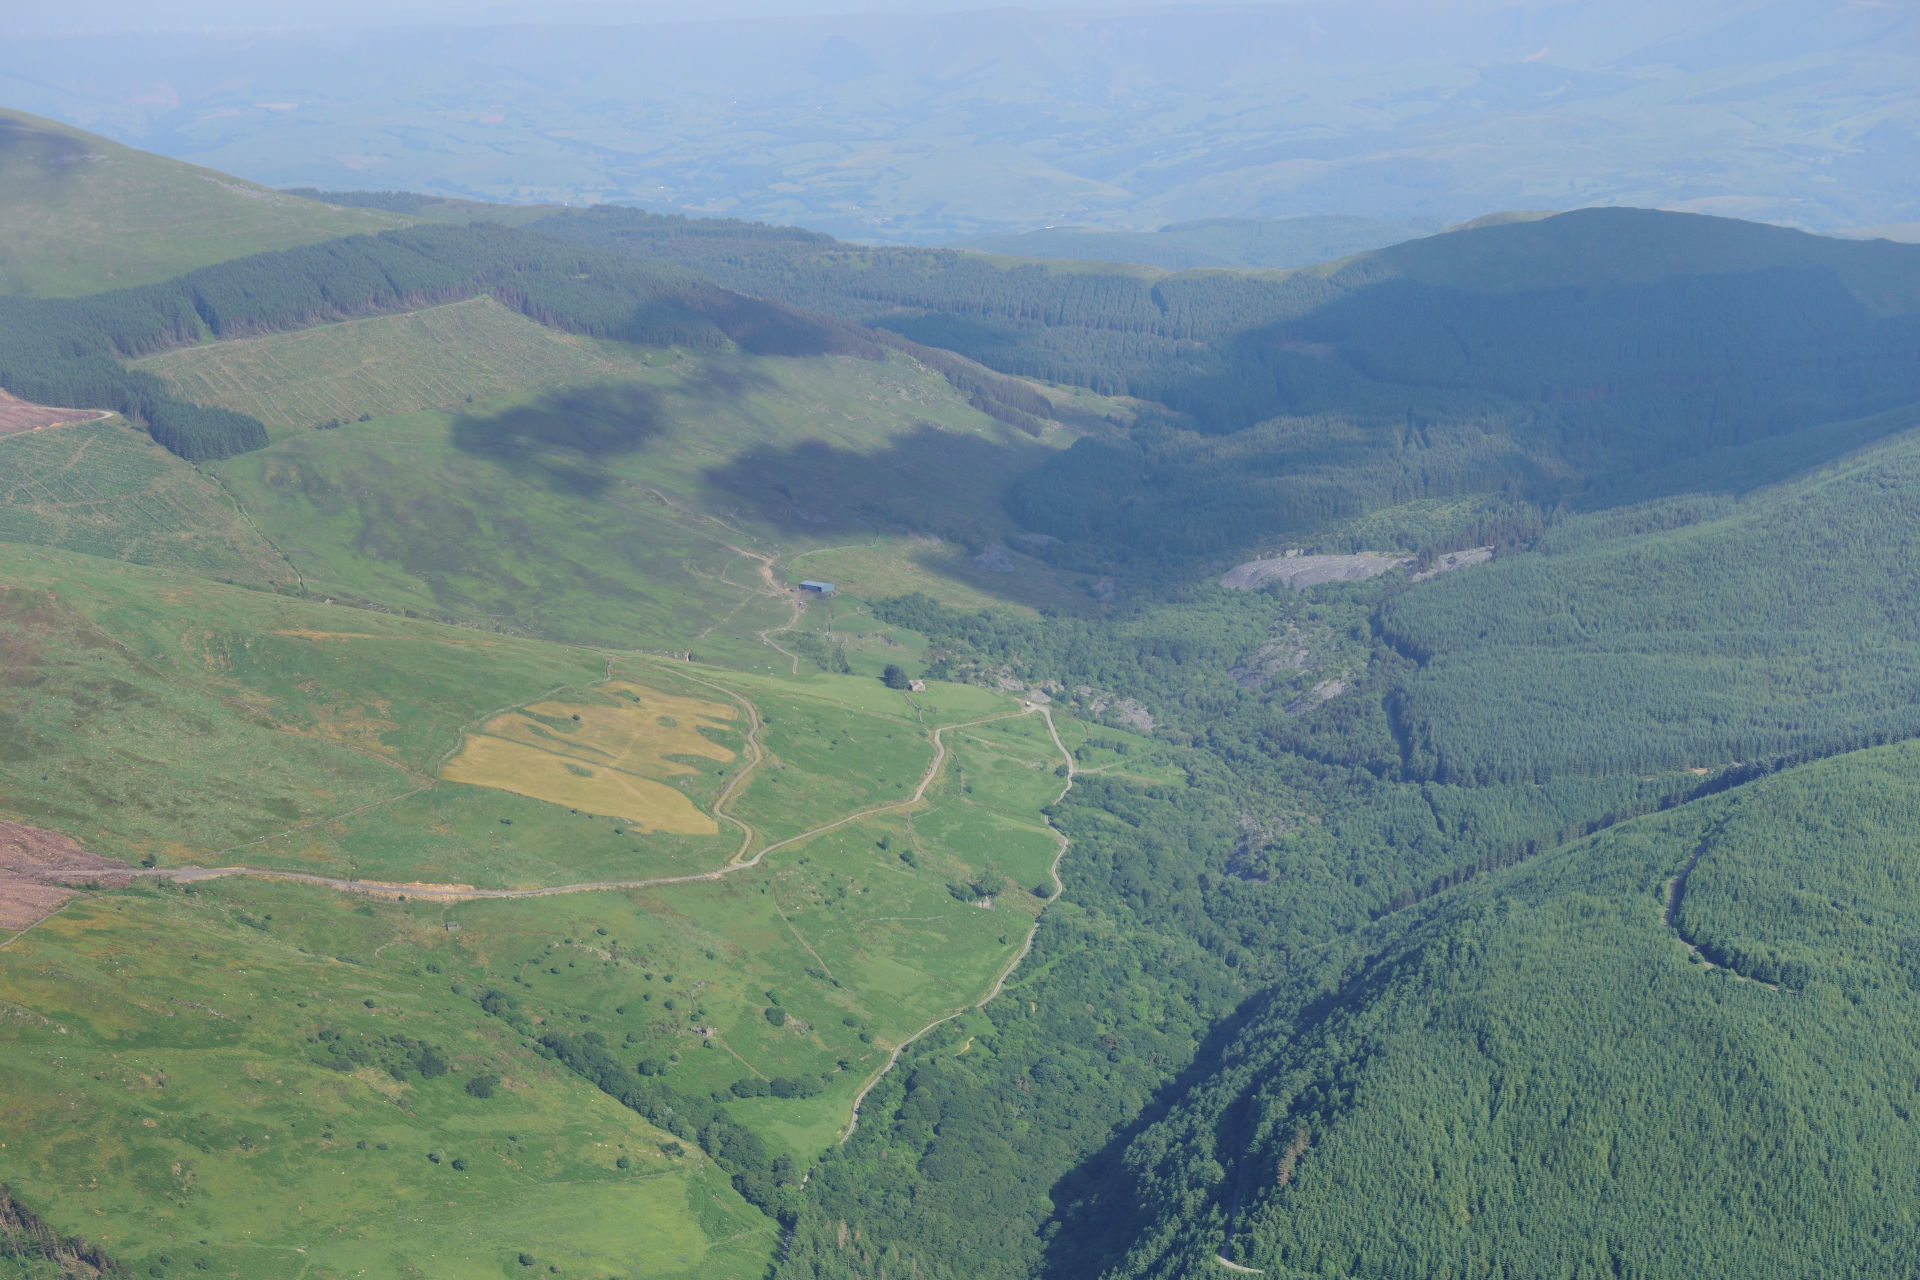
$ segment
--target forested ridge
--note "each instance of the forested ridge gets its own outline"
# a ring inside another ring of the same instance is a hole
[[[1215,1275],[1215,1251],[1276,1275],[1907,1275],[1920,1235],[1912,1125],[1920,1061],[1908,1034],[1920,992],[1912,962],[1911,840],[1897,815],[1911,809],[1916,752],[1911,743],[1828,760],[1583,841],[1382,925],[1370,956],[1321,997],[1255,1017],[1219,1058],[1219,1071],[1131,1147],[1135,1213],[1146,1223],[1112,1277]],[[1667,884],[1697,849],[1695,925],[1714,932],[1716,969],[1693,956],[1661,919]],[[1754,978],[1795,977],[1800,988],[1770,987]]]
[[[231,339],[487,294],[538,322],[585,335],[647,345],[710,346],[732,340],[748,351],[770,354],[877,354],[878,346],[858,329],[729,292],[683,271],[649,268],[533,234],[477,222],[466,227],[420,227],[259,255],[202,269],[165,283],[69,300],[0,298],[0,385],[22,398],[53,404],[110,408],[146,423],[157,441],[192,461],[224,457],[266,445],[266,429],[245,415],[183,402],[151,375],[122,367],[122,361],[206,339]]]
[[[896,332],[925,345],[951,349],[998,370],[1160,405],[1121,429],[1082,440],[1014,490],[1010,508],[1029,527],[1067,541],[1067,562],[1138,570],[1176,558],[1204,560],[1408,500],[1505,490],[1539,504],[1615,502],[1665,491],[1673,466],[1723,456],[1722,488],[1755,483],[1741,447],[1795,439],[1826,423],[1860,418],[1920,400],[1920,248],[1833,240],[1732,220],[1627,209],[1597,209],[1428,237],[1315,269],[1281,273],[1203,271],[1164,276],[1003,264],[952,250],[861,247],[790,229],[599,208],[553,214],[533,226],[644,261],[697,269],[729,287]]]
[[[1066,912],[1043,923],[1039,957],[1100,921],[1077,953],[1038,966],[964,1056],[934,1043],[816,1179],[784,1274],[814,1278],[891,1275],[1205,1276],[1216,1252],[1271,1275],[1753,1275],[1804,1258],[1807,1273],[1901,1274],[1920,1231],[1911,1191],[1913,1053],[1903,1033],[1916,987],[1910,836],[1901,824],[1915,756],[1907,644],[1918,571],[1904,532],[1920,446],[1905,435],[1807,478],[1739,498],[1677,498],[1559,522],[1490,564],[1414,585],[1387,579],[1294,592],[1191,589],[1101,620],[961,612],[915,596],[883,603],[882,615],[931,637],[937,673],[1030,681],[1089,716],[1121,694],[1139,701],[1199,767],[1177,792],[1085,776],[1055,814],[1072,837]],[[1131,958],[1156,933],[1210,940],[1186,967]],[[1219,1010],[1203,1038],[1167,1049],[1167,1008]],[[1013,1213],[1042,1224],[1024,1250],[980,1244]],[[1151,1005],[1132,993],[1154,974],[1188,990]],[[1303,696],[1337,672],[1352,686],[1322,703]],[[1668,885],[1701,852],[1666,926]],[[1131,1088],[1145,1105],[1088,1107]],[[1048,1181],[1043,1215],[1028,1200],[1035,1180]],[[965,1175],[957,1152],[992,1153]]]

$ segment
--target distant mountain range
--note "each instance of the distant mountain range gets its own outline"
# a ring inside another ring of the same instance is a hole
[[[567,26],[11,39],[0,51],[0,101],[274,186],[407,189],[501,201],[609,202],[805,225],[857,240],[936,243],[1062,226],[1138,231],[1201,219],[1343,214],[1452,222],[1494,209],[1623,204],[1707,212],[1831,230],[1920,220],[1912,175],[1920,158],[1920,26],[1911,7],[1801,0],[1415,5],[1372,0],[1070,14],[997,11],[595,28]]]

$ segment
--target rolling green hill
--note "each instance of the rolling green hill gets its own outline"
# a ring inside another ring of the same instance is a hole
[[[1661,492],[1668,469],[1709,458],[1722,488],[1769,480],[1768,451],[1816,448],[1819,428],[1920,401],[1912,354],[1920,340],[1920,251],[1911,246],[1838,240],[1733,220],[1628,209],[1589,209],[1544,218],[1497,220],[1289,274],[1199,271],[1152,278],[998,263],[953,252],[851,246],[799,231],[602,208],[557,214],[532,226],[645,261],[708,271],[727,286],[878,326],[1002,370],[1149,402],[1123,429],[1090,436],[1015,487],[1009,506],[1028,527],[1065,542],[1064,560],[1109,570],[1216,559],[1406,502],[1502,492],[1549,509],[1564,502],[1613,504]]]
[[[0,370],[8,389],[130,415],[0,435],[0,1064],[9,1074],[0,1177],[49,1232],[151,1275],[394,1272],[963,1280],[1218,1274],[1222,1260],[1279,1274],[1653,1274],[1896,1273],[1912,1251],[1911,846],[1897,818],[1913,805],[1917,285],[1910,250],[1630,209],[1497,222],[1309,271],[1160,276],[848,246],[802,231],[599,209],[513,226],[431,224],[254,255],[103,297],[0,299]],[[1399,552],[1370,580],[1239,590],[1220,582],[1231,556],[1301,550]]]
[[[256,253],[405,225],[406,219],[383,211],[329,207],[195,166],[137,151],[89,133],[17,111],[0,110],[0,294],[65,297],[154,283],[206,265]]]

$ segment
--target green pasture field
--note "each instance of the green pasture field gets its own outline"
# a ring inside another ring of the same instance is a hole
[[[831,598],[804,597],[803,612],[793,629],[774,637],[780,645],[800,658],[803,670],[836,673],[843,671],[869,678],[880,678],[887,665],[898,665],[916,677],[925,666],[926,644],[922,636],[877,619],[868,601],[843,589]]]
[[[0,780],[12,818],[65,831],[101,854],[133,861],[148,855],[164,865],[222,862],[237,850],[306,824],[333,819],[431,785],[441,757],[457,744],[463,725],[556,688],[591,683],[606,670],[599,655],[327,606],[69,554],[0,543],[0,659],[14,674],[0,748]]]
[[[934,757],[934,749],[908,707],[896,696],[893,714],[868,711],[834,699],[835,686],[855,683],[856,677],[819,677],[805,683],[806,694],[755,691],[762,718],[761,741],[766,758],[753,782],[733,806],[733,811],[756,830],[763,843],[784,839],[860,809],[908,800]]]
[[[339,208],[281,193],[192,165],[123,147],[99,136],[21,112],[0,109],[0,293],[48,296],[75,296],[163,281],[202,266],[257,253],[407,225],[412,220],[374,209]]]
[[[0,541],[31,544],[144,564],[175,568],[213,578],[274,587],[294,585],[294,568],[261,536],[214,480],[152,442],[145,433],[118,418],[0,436]]]
[[[201,983],[237,1002],[322,982],[285,977],[285,964],[326,965],[330,987],[376,1003],[441,998],[422,974],[513,991],[541,1025],[600,1030],[621,1053],[656,1062],[675,1090],[724,1094],[736,1118],[803,1162],[820,1154],[844,1127],[852,1099],[895,1044],[980,997],[1018,951],[1045,899],[1035,893],[1057,846],[1038,812],[1058,794],[1060,758],[1038,718],[1001,693],[942,683],[905,695],[868,676],[767,675],[599,653],[301,600],[98,558],[0,544],[5,665],[15,676],[1,776],[9,818],[64,831],[105,855],[160,864],[243,865],[373,879],[520,887],[720,868],[740,845],[727,823],[716,837],[637,837],[610,819],[435,777],[466,732],[510,707],[548,699],[589,706],[607,677],[757,709],[764,762],[729,805],[765,845],[910,796],[933,758],[932,731],[947,725],[948,760],[919,807],[877,813],[803,839],[721,880],[534,899],[377,902],[307,886],[234,878],[199,883],[190,894],[155,884],[85,898],[0,953],[0,997],[26,1021],[78,1022],[41,981],[49,972],[128,965],[156,954],[139,931],[164,930],[222,969],[149,984],[179,1000]],[[348,1115],[288,1058],[299,1038],[283,1034],[260,1070],[306,1099],[275,1119],[305,1133],[330,1118],[340,1142],[321,1140],[280,1174],[299,1204],[308,1181],[347,1180],[329,1203],[341,1213],[362,1193],[393,1200],[392,1183],[312,1160],[341,1155]],[[237,1210],[177,1226],[140,1227],[140,1241],[189,1239],[197,1250],[274,1250],[276,1237]],[[746,715],[711,736],[736,754],[687,778],[689,798],[709,810],[746,761]],[[56,1185],[66,1153],[11,1155],[24,1195]],[[736,1079],[813,1078],[812,1096],[732,1098]],[[418,1123],[451,1123],[463,1096],[422,1081]],[[685,1189],[648,1191],[640,1221],[687,1218]],[[226,1071],[230,1060],[179,1044],[169,1075]],[[497,1242],[554,1215],[499,1213],[475,1200]],[[156,1194],[132,1173],[99,1180],[128,1197]],[[440,1028],[440,1004],[420,1004],[409,1026]],[[510,1149],[471,1128],[471,1145],[502,1161]],[[36,1061],[19,1041],[0,1045],[0,1061]],[[119,1042],[100,1042],[81,1057],[109,1065]],[[53,1104],[30,1090],[16,1103],[23,1117]],[[708,1256],[705,1243],[676,1241],[672,1258]],[[124,1129],[134,1123],[104,1104],[88,1113]],[[206,1167],[200,1186],[243,1176]],[[98,1085],[124,1077],[97,1065]]]
[[[203,885],[193,894],[151,887],[86,898],[0,951],[0,1048],[7,1065],[0,1175],[61,1232],[87,1236],[142,1276],[426,1275],[492,1277],[524,1274],[519,1253],[570,1277],[759,1276],[773,1242],[774,1223],[745,1205],[694,1145],[678,1143],[568,1071],[526,1049],[523,1039],[452,988],[445,974],[464,947],[430,912],[264,883]],[[447,1065],[443,1075],[323,1066],[315,1038],[324,1028],[362,1045],[401,1035],[433,1045]],[[501,1078],[493,1097],[473,1098],[464,1085],[481,1073]]]
[[[352,320],[285,335],[207,343],[146,358],[132,366],[162,376],[190,402],[229,408],[258,418],[276,439],[327,424],[434,409],[449,409],[505,395],[521,395],[561,383],[589,381],[625,372],[639,363],[633,350],[564,333],[512,312],[488,296],[408,312]]]
[[[1127,730],[1089,722],[1055,713],[1055,725],[1063,743],[1074,757],[1076,771],[1081,774],[1112,775],[1144,785],[1185,785],[1188,780],[1186,772],[1163,746],[1144,736]]]
[[[1057,845],[1040,811],[1060,793],[1059,755],[1036,714],[947,730],[948,759],[920,805],[901,811],[934,758],[934,730],[1019,712],[1014,697],[959,684],[903,695],[875,678],[888,661],[924,668],[924,640],[873,618],[854,591],[801,608],[779,587],[850,547],[878,551],[871,590],[929,589],[973,601],[1037,600],[1079,588],[914,559],[921,550],[1000,536],[999,487],[1048,448],[983,417],[911,361],[761,360],[730,353],[622,352],[623,374],[487,402],[313,430],[298,421],[387,336],[400,354],[513,328],[472,382],[542,377],[532,337],[481,303],[371,325],[190,350],[165,372],[243,386],[278,437],[270,449],[199,471],[176,462],[117,421],[23,440],[0,555],[0,672],[15,693],[0,710],[0,816],[60,831],[127,863],[254,866],[349,878],[516,888],[706,872],[726,865],[743,837],[721,814],[715,836],[637,835],[618,820],[438,777],[467,734],[506,710],[545,700],[593,705],[608,678],[756,710],[763,761],[726,807],[756,833],[748,851],[805,837],[720,880],[527,899],[386,901],[244,877],[93,893],[0,950],[0,1061],[27,1082],[0,1105],[9,1130],[76,1109],[80,1119],[0,1151],[0,1174],[55,1224],[143,1271],[255,1274],[521,1274],[519,1250],[580,1277],[760,1274],[775,1230],[687,1140],[676,1144],[478,1008],[477,991],[510,991],[541,1033],[593,1031],[682,1094],[721,1096],[729,1114],[804,1166],[838,1139],[855,1096],[901,1041],[981,998],[1026,942]],[[313,1045],[324,1013],[329,1030],[432,1040],[455,1064],[449,1076],[409,1080],[320,1066]],[[750,759],[742,716],[705,734],[734,754],[669,780],[708,814]],[[381,405],[440,398],[458,369],[375,362]],[[847,648],[852,674],[824,673],[779,651],[810,639]],[[810,1080],[803,1096],[733,1096],[735,1081]],[[871,522],[925,520],[939,542],[874,537]],[[461,1087],[482,1070],[507,1082],[484,1102]]]

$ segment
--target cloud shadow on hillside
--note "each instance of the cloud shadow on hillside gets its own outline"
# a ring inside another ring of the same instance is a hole
[[[963,567],[967,558],[997,543],[1009,524],[1004,499],[1015,479],[1038,466],[1051,451],[948,430],[924,421],[877,451],[859,452],[816,439],[743,453],[705,472],[706,483],[737,498],[742,506],[786,534],[813,541],[845,534],[847,541],[879,534],[927,534],[954,545],[952,558]],[[957,573],[941,563],[945,556],[915,556],[921,567],[1013,601],[1031,602],[1012,575]]]
[[[491,460],[512,471],[539,475],[558,490],[584,497],[597,497],[609,484],[598,463],[638,451],[664,432],[668,424],[657,393],[646,387],[627,385],[598,385],[550,392],[529,403],[491,414],[458,416],[451,428],[452,445],[463,453]]]

